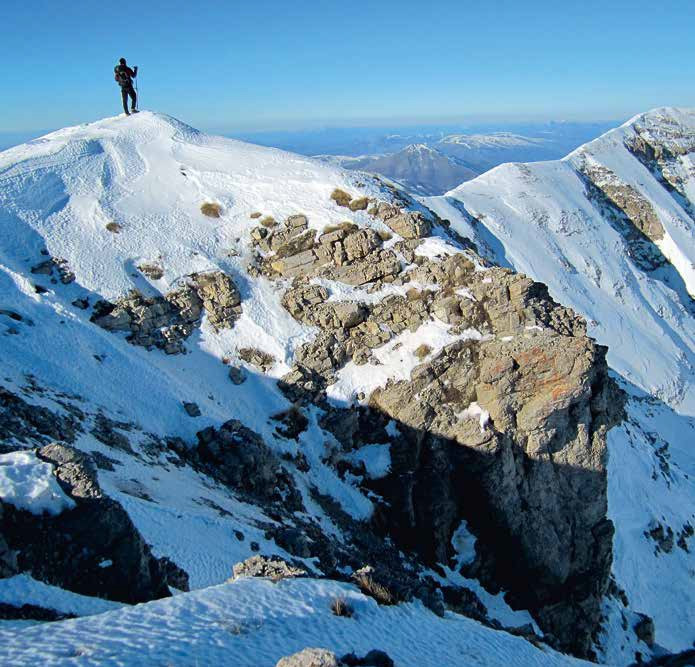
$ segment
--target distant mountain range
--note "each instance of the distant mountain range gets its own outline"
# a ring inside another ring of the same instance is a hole
[[[445,192],[464,182],[476,177],[480,172],[467,166],[464,162],[427,145],[421,143],[410,145],[395,153],[382,155],[357,157],[343,156],[318,156],[321,160],[352,170],[358,170],[380,174],[401,183],[412,192],[422,195],[431,195]]]
[[[494,132],[487,134],[451,134],[439,137],[430,135],[419,142],[409,144],[396,151],[357,156],[317,154],[318,159],[352,170],[359,170],[381,175],[399,183],[412,192],[425,196],[441,194],[501,164],[509,162],[529,162],[556,159],[602,133],[605,128],[599,124],[588,124],[579,128],[574,123],[550,128],[536,128],[538,136],[527,136],[512,132]],[[400,135],[389,135],[386,139],[392,144],[398,139]]]

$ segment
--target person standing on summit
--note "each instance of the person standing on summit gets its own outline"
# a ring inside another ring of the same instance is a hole
[[[123,107],[125,114],[136,113],[137,96],[133,86],[133,79],[137,77],[138,66],[136,66],[132,69],[126,65],[126,58],[120,58],[119,64],[114,69],[114,78],[121,88]],[[131,99],[131,109],[129,113],[128,109],[127,103],[129,95]]]

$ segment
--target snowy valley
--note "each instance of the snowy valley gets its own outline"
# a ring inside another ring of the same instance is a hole
[[[416,183],[408,190],[360,170],[384,172],[370,164],[341,165],[199,132],[164,114],[145,112],[65,129],[0,153],[0,638],[0,661],[9,664],[145,664],[270,666],[307,647],[327,649],[344,665],[627,665],[693,649],[695,620],[695,110],[659,109],[637,117],[556,161],[504,164],[476,177],[459,159],[424,146],[409,149],[409,160],[428,164],[433,190]]]

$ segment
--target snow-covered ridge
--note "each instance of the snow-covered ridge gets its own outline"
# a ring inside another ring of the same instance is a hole
[[[554,298],[586,316],[590,334],[608,347],[608,361],[630,396],[628,423],[610,435],[609,513],[616,526],[614,576],[636,609],[655,618],[657,640],[673,650],[691,645],[695,591],[690,573],[694,565],[692,552],[678,536],[689,534],[693,523],[692,503],[695,460],[691,434],[695,433],[695,161],[695,110],[664,107],[642,114],[573,151],[564,160],[525,164],[503,164],[439,197],[426,199],[427,204],[495,261],[525,273],[546,284]],[[662,530],[667,540],[659,547]],[[674,535],[672,548],[667,535]],[[611,658],[620,662],[619,652]]]
[[[490,134],[456,134],[445,137],[439,142],[443,144],[456,144],[468,148],[476,149],[480,148],[517,147],[523,147],[544,144],[543,139],[527,137],[507,132],[499,132]]]

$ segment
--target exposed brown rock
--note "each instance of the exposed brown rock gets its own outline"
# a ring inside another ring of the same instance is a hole
[[[273,356],[261,350],[254,348],[242,348],[239,352],[239,357],[244,361],[260,369],[261,371],[266,372],[272,368],[276,361]]]
[[[405,211],[392,204],[384,202],[378,202],[369,212],[374,216],[381,220],[395,233],[406,239],[422,238],[429,235],[431,231],[431,222],[421,213],[417,211]]]
[[[99,326],[110,331],[129,331],[128,341],[136,345],[159,348],[170,354],[183,352],[183,342],[199,324],[204,308],[211,326],[216,330],[231,328],[241,312],[241,305],[239,292],[231,278],[222,272],[191,274],[185,284],[162,297],[145,297],[135,289],[114,304],[103,301],[96,304],[91,320]]]

